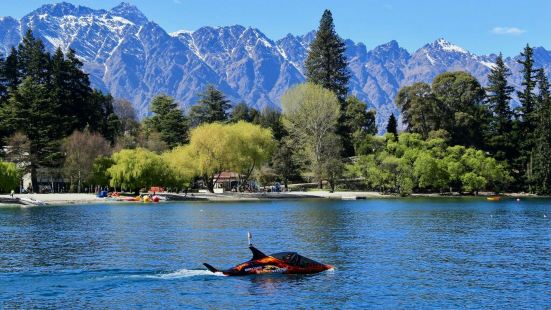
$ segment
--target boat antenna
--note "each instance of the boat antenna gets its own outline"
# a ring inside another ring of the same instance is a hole
[[[248,240],[248,245],[251,246],[252,246],[252,235],[249,231],[247,234]]]

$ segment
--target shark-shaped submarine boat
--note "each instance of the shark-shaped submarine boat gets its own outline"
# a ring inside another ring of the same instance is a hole
[[[225,270],[220,270],[206,263],[203,264],[208,270],[214,273],[219,272],[228,276],[237,276],[261,274],[272,274],[276,273],[285,274],[309,274],[318,273],[327,270],[333,269],[333,266],[320,263],[305,257],[295,252],[283,252],[266,255],[251,244],[251,235],[249,232],[249,248],[253,255],[252,259],[236,266]]]

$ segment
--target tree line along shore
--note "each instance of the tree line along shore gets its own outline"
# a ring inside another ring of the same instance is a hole
[[[175,191],[205,189],[212,192],[225,173],[236,176],[229,186],[235,191],[256,191],[257,184],[270,185],[280,182],[285,190],[290,183],[311,183],[333,190],[374,191],[405,196],[415,193],[439,193],[520,192],[548,195],[551,191],[551,105],[547,72],[535,67],[531,46],[525,46],[520,63],[523,68],[522,89],[516,90],[507,83],[510,72],[499,55],[488,76],[489,84],[485,88],[468,72],[443,72],[430,83],[416,83],[402,87],[395,99],[401,118],[391,115],[387,123],[387,133],[381,136],[376,133],[375,110],[348,92],[349,75],[344,42],[335,31],[331,11],[325,10],[305,63],[307,82],[288,89],[281,99],[281,111],[267,108],[259,112],[243,102],[232,105],[221,91],[210,85],[199,95],[197,103],[184,113],[170,96],[161,93],[150,102],[151,115],[139,121],[130,102],[117,99],[93,89],[77,55],[70,49],[65,53],[58,49],[51,55],[29,30],[20,44],[0,59],[0,138],[3,145],[0,166],[0,191],[16,190],[41,191],[41,183],[51,184],[50,190],[76,192],[108,187],[112,190],[135,192],[153,187],[161,187]],[[521,106],[511,109],[513,97],[518,98]],[[23,176],[29,180],[30,187],[21,186]],[[54,180],[61,180],[55,187]]]

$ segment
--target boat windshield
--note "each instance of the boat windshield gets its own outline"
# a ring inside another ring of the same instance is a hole
[[[283,261],[289,264],[302,267],[307,267],[317,265],[321,265],[320,263],[313,260],[300,255],[298,253],[294,252],[279,252],[281,253],[276,253],[269,256],[271,256],[275,258]]]

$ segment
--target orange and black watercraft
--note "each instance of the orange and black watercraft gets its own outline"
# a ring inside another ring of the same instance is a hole
[[[253,255],[252,259],[236,266],[225,270],[220,270],[206,263],[204,263],[208,270],[214,273],[218,272],[228,276],[237,276],[261,274],[272,274],[276,273],[285,274],[311,274],[333,269],[333,266],[320,263],[300,255],[295,252],[283,252],[267,255],[262,252],[249,243],[249,248]]]

